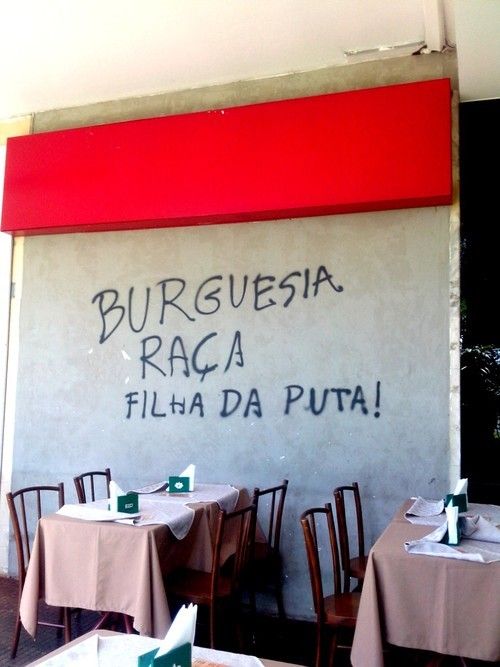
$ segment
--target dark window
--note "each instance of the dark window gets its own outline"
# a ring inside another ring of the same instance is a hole
[[[500,166],[500,99],[486,101],[462,103],[460,109],[461,290],[461,416],[462,476],[469,477],[469,497],[471,501],[500,503],[500,327],[497,323],[500,319]]]

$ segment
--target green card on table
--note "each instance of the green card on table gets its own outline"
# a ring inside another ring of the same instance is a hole
[[[169,476],[169,482],[168,489],[169,493],[185,493],[189,492],[189,477],[177,476]]]

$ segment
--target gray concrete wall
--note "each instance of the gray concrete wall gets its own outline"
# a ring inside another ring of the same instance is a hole
[[[458,88],[456,58],[456,51],[450,50],[445,52],[386,59],[341,66],[326,67],[319,70],[293,73],[264,79],[248,80],[215,86],[173,92],[145,97],[130,98],[99,103],[78,107],[40,112],[35,115],[33,131],[38,132],[176,114],[284,99],[394,84],[408,81],[419,81],[444,77],[451,79],[453,90]]]
[[[13,487],[45,481],[65,481],[72,500],[71,477],[85,469],[111,467],[114,478],[125,487],[154,482],[194,461],[199,480],[227,482],[252,488],[290,478],[283,544],[289,580],[288,605],[293,615],[308,616],[311,603],[298,516],[305,508],[330,500],[333,486],[358,480],[362,486],[369,543],[377,536],[403,499],[414,493],[437,498],[448,490],[449,430],[448,274],[449,210],[445,207],[300,220],[131,232],[33,237],[26,240]],[[244,276],[248,276],[247,291],[238,309],[230,301],[230,276],[234,276],[234,303],[241,299]],[[230,399],[226,413],[233,408],[237,390],[242,404],[231,414],[224,417],[224,394]],[[169,404],[186,400],[185,415]],[[174,305],[162,306],[186,285]],[[200,348],[193,361],[195,348],[209,334],[215,334]],[[158,353],[141,362],[141,357],[161,345]],[[203,376],[199,369],[218,365]],[[185,352],[187,360],[169,358]],[[145,315],[147,288],[150,307]],[[132,310],[127,304],[132,289]]]

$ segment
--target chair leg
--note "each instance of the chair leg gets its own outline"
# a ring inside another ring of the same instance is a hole
[[[322,623],[318,620],[316,628],[316,648],[315,667],[321,667],[322,647],[323,634],[322,629]]]
[[[338,643],[337,633],[334,631],[331,638],[329,653],[329,667],[331,667],[334,665],[334,661],[337,649]]]
[[[105,623],[107,623],[111,616],[111,612],[104,612],[98,622],[92,627],[92,630],[96,630],[100,629],[104,627]]]
[[[17,616],[14,633],[14,637],[12,646],[11,655],[11,659],[14,659],[16,657],[20,635],[21,626],[21,622],[19,614]]]
[[[252,581],[248,592],[249,600],[249,612],[251,631],[251,645],[254,646],[256,645],[256,631],[257,621],[256,598],[256,592],[255,587]]]
[[[241,598],[237,598],[231,601],[229,611],[235,625],[235,634],[237,638],[238,646],[239,653],[246,653],[248,649],[246,644],[243,623],[242,603]],[[254,623],[255,619],[251,617],[251,622],[250,635],[252,636],[255,627]]]
[[[277,580],[275,586],[275,591],[278,609],[279,618],[283,623],[286,619],[286,615],[284,605],[283,595],[282,588],[281,580]]]
[[[64,607],[63,610],[64,637],[64,643],[67,643],[71,641],[71,609],[68,607]]]
[[[128,634],[133,634],[133,625],[132,620],[130,616],[126,614],[123,614],[123,619],[127,635]]]
[[[213,599],[210,604],[209,618],[210,646],[213,649],[215,649],[215,617],[216,615],[215,602]]]

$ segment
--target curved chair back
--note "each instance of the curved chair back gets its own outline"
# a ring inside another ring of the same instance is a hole
[[[96,500],[96,480],[101,480],[101,487],[103,482],[105,482],[105,491],[106,495],[101,497],[110,497],[109,486],[111,479],[110,469],[108,468],[102,471],[92,471],[81,474],[73,478],[79,504]]]
[[[20,582],[24,583],[25,576],[31,553],[31,549],[37,522],[44,513],[44,508],[48,507],[49,511],[54,511],[64,505],[64,483],[52,486],[48,485],[27,487],[6,494],[14,535],[18,565],[18,574]]]
[[[62,482],[57,485],[46,485],[26,487],[13,492],[8,492],[6,496],[14,534],[18,566],[18,583],[19,587],[18,600],[18,606],[11,653],[11,659],[15,658],[20,637],[21,625],[19,606],[26,576],[26,571],[29,563],[37,522],[45,513],[55,511],[64,505],[64,486]],[[69,641],[71,636],[69,609],[63,609],[64,622],[60,623],[38,620],[36,624],[64,629],[65,641]]]
[[[352,485],[341,486],[334,489],[334,496],[336,509],[342,566],[344,573],[344,589],[347,593],[350,588],[350,581],[351,577],[355,578],[362,582],[366,565],[364,533],[362,508],[358,482],[353,482]],[[346,500],[349,495],[351,498],[351,506],[354,505],[354,509],[356,521],[356,527],[357,555],[353,558],[350,551],[350,545],[346,505]]]
[[[229,513],[221,509],[218,514],[216,524],[215,542],[213,547],[211,593],[213,598],[217,597],[219,579],[224,562],[224,546],[230,544],[234,550],[234,554],[230,560],[231,566],[228,573],[231,578],[231,594],[235,595],[240,589],[242,581],[242,576],[247,566],[250,555],[250,543],[253,538],[256,508],[253,504]]]
[[[319,507],[308,509],[301,515],[300,520],[303,530],[315,612],[323,620],[325,615],[322,566],[320,555],[323,545],[319,540],[319,536],[327,536],[331,561],[327,566],[323,561],[323,570],[327,567],[333,574],[334,593],[341,593],[340,563],[338,545],[333,516],[332,505],[328,503],[323,507]]]
[[[311,508],[303,513],[300,519],[303,530],[311,583],[311,587],[316,615],[316,650],[315,667],[321,667],[323,654],[323,634],[327,627],[332,634],[329,655],[329,665],[334,664],[334,657],[338,648],[351,648],[345,645],[341,646],[338,642],[338,629],[343,628],[352,632],[355,627],[359,605],[360,593],[341,592],[340,558],[331,503],[327,503],[324,507]],[[333,593],[324,597],[323,582],[323,574],[333,572]],[[320,556],[324,556],[322,564]]]
[[[232,602],[232,621],[237,622],[243,571],[247,562],[250,546],[249,541],[253,539],[255,516],[255,508],[253,504],[230,513],[220,509],[216,518],[215,533],[212,555],[212,568],[210,573],[197,570],[181,568],[171,574],[167,579],[166,591],[179,600],[190,602],[208,607],[209,611],[210,648],[215,648],[216,626],[216,606],[223,598]]]
[[[258,519],[259,511],[259,504],[262,508],[262,504],[259,500],[265,496],[269,496],[269,513],[267,514],[266,521],[262,523],[267,529],[267,543],[270,549],[274,552],[279,552],[281,534],[282,520],[285,500],[288,484],[288,480],[284,479],[280,485],[262,489],[258,487],[254,489],[252,501],[256,508],[256,514]]]

